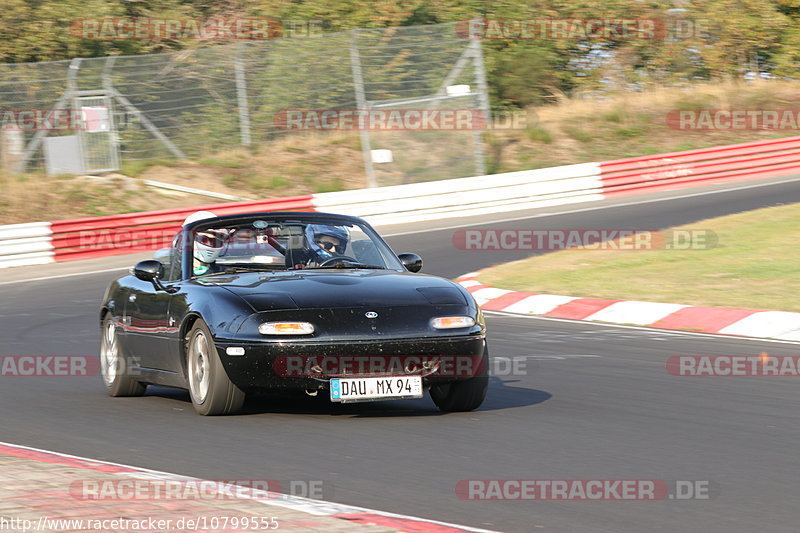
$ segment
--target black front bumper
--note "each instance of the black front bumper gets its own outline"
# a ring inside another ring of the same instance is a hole
[[[282,342],[238,343],[234,341],[218,341],[216,344],[220,359],[231,381],[243,390],[294,389],[327,390],[330,378],[400,375],[422,375],[425,388],[433,384],[451,382],[486,374],[488,362],[486,358],[486,340],[481,334],[466,337],[399,339],[374,341],[322,342]],[[243,349],[244,355],[228,355],[229,348]]]

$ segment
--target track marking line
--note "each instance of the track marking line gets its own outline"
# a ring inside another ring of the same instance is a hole
[[[114,268],[92,271],[81,272],[66,274],[47,276],[11,281],[0,282],[0,285],[4,285],[21,283],[48,280],[69,277],[102,273],[116,271],[126,270],[131,267],[117,267],[119,268]]]

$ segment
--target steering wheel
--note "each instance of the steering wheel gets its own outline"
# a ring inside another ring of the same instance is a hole
[[[349,256],[344,255],[340,256],[335,256],[327,259],[321,262],[318,266],[321,267],[340,261],[347,261],[355,263],[361,263],[358,260]]]

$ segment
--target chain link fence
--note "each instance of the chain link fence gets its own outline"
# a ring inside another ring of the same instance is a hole
[[[310,110],[351,110],[355,115],[383,111],[421,112],[467,110],[489,117],[488,99],[480,44],[459,36],[455,23],[424,26],[357,30],[308,37],[228,44],[165,54],[94,58],[44,63],[0,65],[0,109],[5,113],[0,138],[0,167],[20,172],[47,168],[66,149],[50,140],[74,135],[81,172],[107,170],[135,160],[194,159],[237,146],[256,147],[287,135],[318,135],[343,129],[360,136],[367,185],[378,186],[484,174],[481,131],[472,127],[452,129],[414,123],[414,127],[376,128],[366,125],[342,127],[342,122],[318,126],[301,121],[287,128],[286,110],[296,110],[307,118]],[[26,110],[64,110],[79,112],[85,124],[77,131],[48,127],[14,127],[10,122]],[[98,124],[86,125],[89,108]]]

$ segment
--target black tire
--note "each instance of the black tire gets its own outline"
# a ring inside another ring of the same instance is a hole
[[[123,351],[118,338],[116,328],[109,314],[101,321],[100,365],[102,378],[108,394],[113,397],[121,397],[140,396],[144,394],[147,385],[136,380],[130,369],[130,358]]]
[[[450,412],[462,412],[475,410],[483,403],[488,390],[488,350],[485,348],[481,375],[469,379],[438,385],[432,386],[430,390],[431,398],[441,411]]]
[[[245,399],[245,393],[231,382],[221,362],[208,326],[199,318],[187,336],[186,353],[187,375],[189,383],[189,391],[192,403],[197,413],[203,415],[230,415],[241,409]]]

